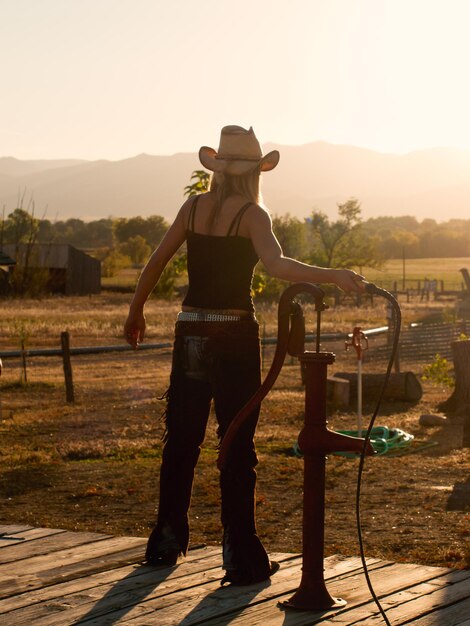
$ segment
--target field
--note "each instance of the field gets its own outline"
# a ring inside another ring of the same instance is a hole
[[[456,257],[437,259],[433,258],[415,259],[405,259],[404,264],[402,259],[395,259],[389,260],[379,269],[364,268],[363,272],[367,279],[389,289],[395,281],[399,289],[403,289],[403,278],[405,278],[405,288],[416,289],[419,281],[423,287],[424,279],[437,280],[439,287],[442,280],[446,289],[453,290],[460,290],[463,282],[462,276],[459,270],[464,267],[470,269],[470,257]],[[117,276],[103,279],[104,286],[127,288],[134,287],[138,276],[138,270],[132,269],[127,269],[120,272]],[[361,267],[354,270],[361,271]]]
[[[0,383],[1,421],[0,460],[0,519],[4,522],[146,536],[153,523],[161,452],[161,396],[167,387],[171,353],[168,349],[73,357],[76,403],[65,404],[61,359],[36,357],[27,361],[28,384],[20,383],[21,364],[19,359],[5,360]],[[362,491],[362,518],[366,554],[382,558],[456,567],[468,567],[468,517],[455,502],[454,485],[464,482],[465,454],[461,447],[462,417],[450,417],[445,427],[423,428],[418,421],[422,413],[436,413],[438,403],[450,394],[449,388],[423,381],[424,396],[417,405],[396,402],[385,404],[377,423],[402,429],[416,436],[415,443],[403,456],[380,456],[367,460]],[[257,439],[259,457],[257,503],[259,533],[270,550],[301,551],[302,461],[292,453],[303,419],[303,390],[296,361],[288,359],[279,379],[263,405]],[[1,302],[0,350],[17,350],[22,336],[28,347],[58,347],[61,330],[70,331],[72,346],[120,344],[129,295],[105,293],[99,296]],[[354,501],[358,461],[332,455],[327,462],[326,553],[357,554]],[[197,470],[191,514],[192,542],[214,544],[221,542],[215,425],[212,417]],[[324,314],[324,330],[350,331],[355,324],[368,328],[385,324],[385,306],[378,301],[373,306],[332,308]],[[149,342],[170,340],[178,303],[151,300],[147,308]],[[450,302],[403,302],[404,323],[432,318],[454,305]],[[261,304],[257,314],[268,336],[276,334],[276,308]],[[331,428],[355,428],[354,410],[330,415]],[[340,349],[333,369],[355,369],[354,358]],[[372,415],[373,398],[365,398],[365,419]],[[406,363],[402,366],[420,375],[423,364]],[[383,371],[384,364],[367,363],[368,370]],[[313,311],[306,306],[309,328],[313,323]],[[273,353],[266,351],[267,365]]]
[[[446,290],[460,290],[463,282],[462,276],[459,270],[465,267],[470,270],[470,258],[466,257],[458,257],[456,258],[447,258],[405,259],[404,263],[402,259],[395,259],[387,261],[382,269],[376,270],[369,269],[364,272],[369,280],[378,284],[391,285],[396,281],[399,289],[403,289],[403,273],[405,276],[405,289],[408,288],[412,289],[417,287],[419,281],[423,287],[424,279],[432,280],[436,280],[439,286],[443,280]]]

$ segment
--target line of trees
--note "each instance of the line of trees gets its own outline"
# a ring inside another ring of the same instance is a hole
[[[338,206],[336,219],[332,219],[320,210],[314,210],[308,218],[301,220],[288,214],[273,217],[273,229],[286,255],[314,264],[329,267],[357,267],[361,271],[368,267],[379,267],[385,260],[403,257],[414,258],[470,256],[470,220],[450,220],[441,224],[430,218],[420,222],[413,216],[362,219],[360,202],[353,197]],[[102,272],[104,276],[113,276],[125,267],[142,266],[159,243],[169,226],[163,217],[155,215],[149,217],[111,218],[87,222],[76,218],[53,222],[44,218],[37,218],[34,213],[34,204],[24,208],[21,202],[8,216],[4,211],[0,226],[0,250],[3,244],[38,243],[67,243],[87,251],[102,260]],[[160,295],[171,295],[176,278],[184,272],[185,256],[184,250],[169,266],[158,288]],[[269,277],[261,266],[257,271],[254,283],[255,293],[275,296],[284,286]],[[208,183],[208,174],[203,171],[195,171],[183,193],[188,196],[204,191]]]
[[[413,216],[371,218],[362,221],[359,201],[352,199],[338,206],[338,220],[332,220],[316,209],[309,218],[301,220],[288,214],[273,217],[273,226],[286,254],[328,265],[337,265],[345,257],[358,257],[356,264],[360,266],[368,265],[372,248],[384,259],[402,258],[404,252],[407,258],[433,258],[470,256],[470,220],[454,219],[439,223],[432,219],[426,219],[420,222]],[[32,217],[30,212],[20,207],[5,216],[0,225],[0,243],[17,243],[30,237],[33,223],[36,241],[43,243],[67,243],[86,250],[110,249],[121,246],[122,253],[131,258],[132,262],[140,264],[159,242],[169,225],[162,216],[100,219],[88,222],[76,218],[54,221]],[[354,232],[354,237],[349,237],[349,231]],[[361,254],[357,254],[360,246]]]

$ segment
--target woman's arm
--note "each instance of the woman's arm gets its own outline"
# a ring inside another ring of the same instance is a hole
[[[316,267],[284,256],[281,247],[272,230],[272,223],[269,214],[260,207],[250,208],[249,223],[250,237],[256,251],[263,263],[268,273],[274,277],[293,282],[328,283],[333,283],[345,291],[364,291],[366,283],[362,276],[351,270]]]
[[[134,348],[143,340],[145,332],[145,317],[143,311],[144,306],[151,292],[155,287],[165,267],[185,240],[186,236],[186,221],[188,209],[194,200],[190,198],[183,205],[174,221],[145,266],[139,278],[134,295],[131,302],[128,317],[124,326],[124,333],[126,341]]]

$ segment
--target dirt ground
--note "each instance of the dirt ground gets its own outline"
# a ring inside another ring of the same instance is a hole
[[[161,449],[161,397],[167,386],[171,354],[169,349],[72,357],[76,399],[75,404],[66,404],[61,359],[35,357],[27,360],[28,384],[20,384],[21,360],[5,360],[0,385],[0,521],[124,535],[146,536],[154,523]],[[445,426],[426,428],[419,425],[420,414],[438,412],[438,403],[450,395],[450,389],[425,381],[422,400],[416,404],[392,402],[385,403],[376,424],[401,429],[415,436],[412,446],[393,455],[376,456],[366,460],[361,493],[361,519],[366,555],[385,559],[462,568],[469,566],[469,504],[463,497],[469,469],[468,452],[462,449],[462,416],[449,416]],[[271,551],[301,552],[302,546],[302,496],[303,460],[292,451],[303,422],[304,389],[300,380],[298,363],[289,357],[277,383],[263,404],[257,438],[258,464],[257,513],[259,535]],[[21,310],[28,327],[28,346],[55,345],[59,331],[68,326],[72,333],[72,345],[117,344],[125,308],[124,300],[72,300],[66,302],[25,303]],[[332,455],[327,459],[326,510],[326,554],[358,555],[355,509],[358,460]],[[191,543],[219,544],[221,535],[215,420],[212,416],[196,473],[191,512]],[[174,306],[156,305],[149,341],[170,337]],[[10,302],[3,319],[1,350],[18,348],[8,325],[15,315],[15,304]],[[355,428],[355,410],[331,413],[328,425],[334,429]],[[354,371],[354,361],[342,351],[331,369]],[[365,422],[370,418],[374,403],[372,398],[364,399]],[[82,323],[88,306],[96,312],[96,322]],[[386,363],[364,364],[368,371],[383,371]],[[270,334],[274,329],[274,316],[263,310]],[[401,364],[419,375],[424,364]],[[379,325],[370,312],[370,322]],[[268,365],[272,350],[265,354]]]

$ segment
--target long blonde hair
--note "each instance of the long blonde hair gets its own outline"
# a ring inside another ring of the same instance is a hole
[[[243,175],[235,175],[216,173],[212,174],[209,191],[215,194],[216,200],[214,207],[208,219],[209,231],[212,229],[218,218],[222,207],[227,198],[233,195],[239,195],[256,204],[260,203],[262,200],[260,188],[260,168],[258,167],[253,170]]]

